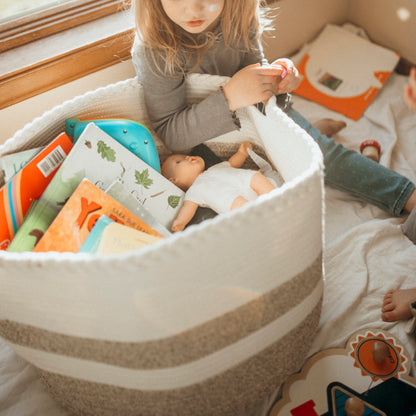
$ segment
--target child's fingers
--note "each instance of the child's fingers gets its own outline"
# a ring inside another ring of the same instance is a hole
[[[408,84],[405,88],[404,93],[404,97],[406,102],[409,107],[416,111],[416,90],[414,89],[409,85]]]
[[[280,75],[281,79],[285,78],[288,72],[286,67],[284,65],[277,63],[272,63],[272,64],[267,67],[270,67],[275,68],[280,70],[279,77]]]
[[[288,69],[288,72],[286,76],[279,84],[277,90],[280,93],[285,93],[290,92],[297,88],[299,85],[301,81],[301,79],[298,72],[296,68],[290,68],[292,69]]]
[[[271,66],[262,66],[258,68],[257,67],[257,72],[259,75],[270,76],[276,76],[274,77],[280,76],[284,72],[282,68],[281,67]]]

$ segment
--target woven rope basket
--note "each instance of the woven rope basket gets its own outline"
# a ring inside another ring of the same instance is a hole
[[[49,391],[60,404],[77,415],[207,415],[212,416],[241,415],[276,389],[291,374],[299,369],[308,352],[318,324],[323,291],[322,266],[322,223],[323,171],[321,154],[315,142],[270,101],[264,116],[253,107],[238,112],[243,129],[208,142],[217,148],[247,140],[261,148],[286,181],[282,186],[239,209],[191,227],[155,245],[136,251],[105,256],[65,253],[0,253],[0,334],[17,353],[37,368]],[[64,119],[72,117],[83,119],[103,117],[132,119],[149,126],[140,84],[134,78],[91,92],[59,105],[27,125],[0,148],[1,155],[46,144],[64,130]],[[225,82],[226,78],[204,75],[191,75],[187,82],[190,103],[198,101]],[[168,152],[154,135],[160,154]]]

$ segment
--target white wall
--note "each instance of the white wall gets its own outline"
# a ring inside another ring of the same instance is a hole
[[[299,49],[302,45],[315,37],[321,30],[326,23],[341,24],[345,22],[348,14],[348,10],[349,0],[279,0],[272,5],[278,7],[274,21],[274,38],[270,38],[266,35],[263,42],[266,56],[271,61],[277,58],[291,55]]]
[[[349,0],[349,18],[351,22],[366,29],[368,35],[374,42],[379,43],[396,51],[403,57],[416,65],[416,0]]]

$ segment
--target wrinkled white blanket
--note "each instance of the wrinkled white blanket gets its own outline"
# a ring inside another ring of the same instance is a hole
[[[416,340],[406,333],[408,322],[384,323],[380,317],[383,295],[390,289],[416,287],[416,247],[401,232],[399,227],[405,218],[391,218],[380,210],[336,190],[326,188],[325,261],[325,294],[320,327],[310,354],[322,349],[344,346],[351,334],[362,328],[381,328],[390,332],[399,339],[413,357],[416,347]],[[349,126],[335,137],[346,146],[358,150],[361,141],[371,138],[380,141],[382,148],[381,163],[403,174],[416,182],[416,115],[406,107],[402,97],[403,88],[407,81],[406,77],[393,74],[360,120],[354,122],[320,106],[295,96],[295,108],[312,122],[323,117],[331,117],[345,120]],[[20,359],[0,340],[0,416],[33,416],[37,415],[60,416],[67,415],[52,400],[43,387],[34,368]],[[266,405],[261,405],[258,411],[259,416],[266,414]]]
[[[393,218],[379,209],[339,191],[326,187],[325,242],[325,281],[324,302],[320,328],[311,352],[315,352],[325,348],[342,347],[354,331],[369,327],[385,329],[398,338],[408,350],[412,358],[415,352],[416,340],[407,333],[408,322],[386,323],[382,321],[380,315],[383,296],[390,289],[416,287],[416,247],[401,233],[400,226],[406,218]],[[313,122],[324,116],[346,121],[348,126],[336,136],[335,140],[350,148],[358,151],[361,142],[367,139],[376,139],[381,144],[382,152],[380,163],[416,181],[416,114],[407,107],[403,99],[403,90],[408,77],[392,74],[383,88],[358,122],[354,122],[345,117],[298,97],[294,98],[295,108]]]

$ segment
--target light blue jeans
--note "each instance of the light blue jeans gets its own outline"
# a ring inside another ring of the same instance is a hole
[[[325,184],[360,198],[378,207],[394,216],[402,215],[405,204],[416,187],[410,180],[395,172],[354,151],[334,142],[334,140],[323,135],[293,108],[288,108],[287,113],[295,122],[312,136],[321,148],[324,157],[325,175]]]

